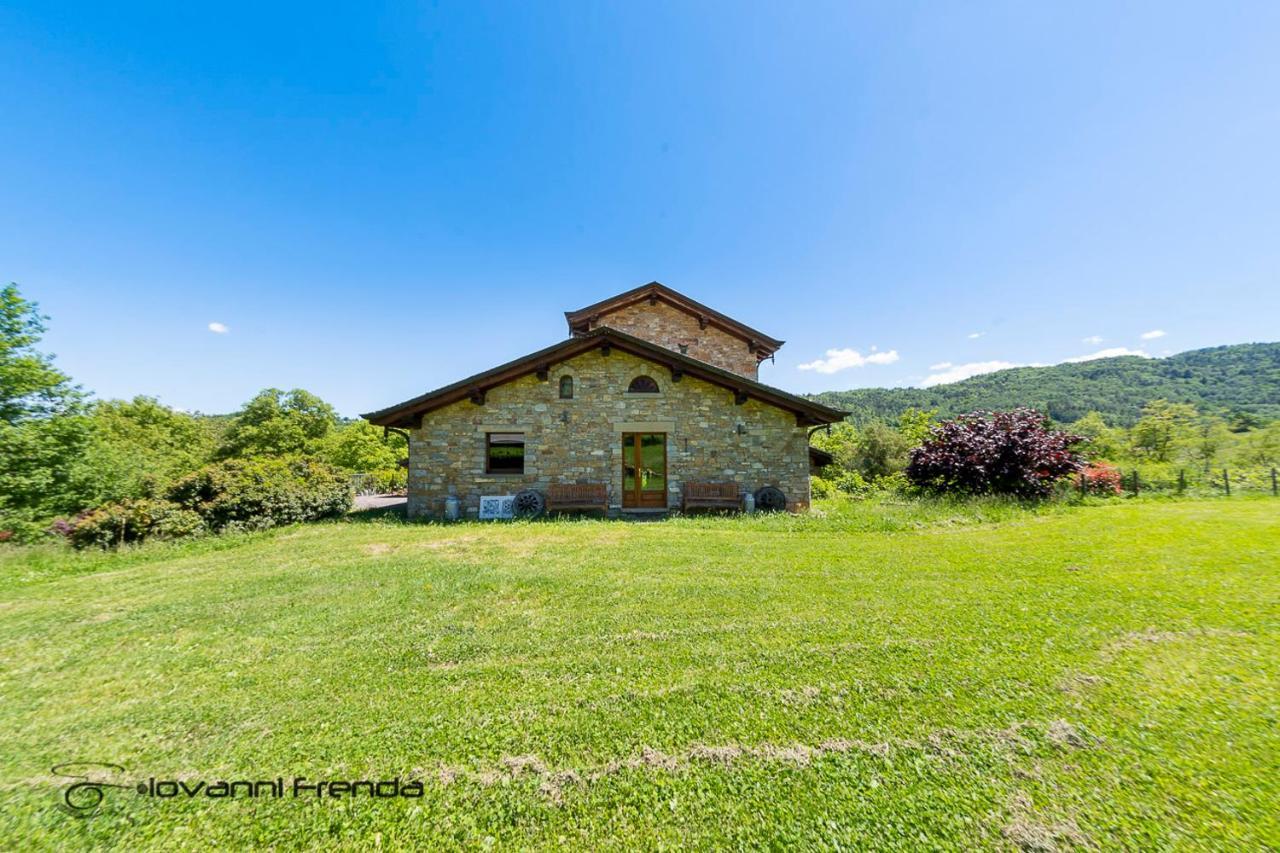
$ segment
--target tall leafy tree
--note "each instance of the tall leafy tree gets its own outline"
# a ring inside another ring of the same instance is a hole
[[[215,450],[214,424],[209,420],[172,409],[149,397],[139,396],[129,401],[117,400],[101,402],[91,406],[89,417],[90,441],[78,464],[84,469],[81,479],[92,485],[96,502],[155,494],[177,478],[192,472],[211,461]]]
[[[46,330],[45,322],[47,318],[39,313],[38,305],[24,298],[13,282],[0,289],[0,420],[13,425],[23,420],[66,413],[82,402],[82,395],[66,375],[53,366],[52,356],[37,351],[36,347]]]
[[[89,435],[81,413],[83,395],[52,362],[52,357],[35,349],[45,331],[45,320],[35,303],[25,299],[13,283],[0,289],[0,529],[26,536],[35,528],[36,520],[82,507],[86,491],[72,470],[70,462],[81,457]]]
[[[855,444],[857,469],[864,477],[871,478],[883,477],[904,470],[908,460],[908,453],[912,446],[911,441],[901,432],[878,420],[869,424],[859,431]]]
[[[1131,431],[1131,439],[1135,449],[1154,461],[1167,462],[1171,460],[1177,448],[1185,445],[1192,440],[1197,416],[1195,406],[1183,403],[1172,403],[1163,399],[1156,399],[1143,406],[1143,414]]]
[[[407,445],[402,435],[394,433],[384,437],[382,428],[374,426],[366,421],[360,420],[348,424],[332,432],[323,443],[319,455],[326,461],[339,467],[358,472],[370,472],[396,468],[403,457],[407,455]]]
[[[927,440],[931,429],[936,421],[937,410],[924,410],[913,408],[908,408],[898,417],[898,429],[910,447],[915,447]]]
[[[1280,465],[1280,421],[1276,421],[1261,429],[1255,430],[1243,436],[1235,452],[1237,464],[1267,466]]]
[[[314,451],[339,422],[334,408],[315,395],[301,389],[286,391],[270,388],[260,392],[235,415],[225,435],[221,455],[226,457],[278,456]]]
[[[1091,411],[1071,425],[1071,432],[1083,437],[1086,441],[1084,452],[1092,460],[1105,460],[1114,461],[1124,456],[1124,431],[1109,427],[1101,414],[1096,411]]]

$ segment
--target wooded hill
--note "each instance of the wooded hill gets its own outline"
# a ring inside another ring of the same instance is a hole
[[[1109,424],[1130,426],[1139,418],[1142,406],[1155,398],[1192,404],[1205,413],[1224,414],[1247,413],[1269,420],[1280,418],[1280,342],[1231,345],[1189,351],[1164,358],[1126,356],[1053,366],[1013,368],[929,388],[878,388],[825,392],[811,396],[825,404],[850,411],[852,421],[893,420],[907,408],[935,409],[944,417],[980,409],[1006,409],[1021,405],[1037,407],[1059,422],[1071,422],[1091,411],[1099,411]]]

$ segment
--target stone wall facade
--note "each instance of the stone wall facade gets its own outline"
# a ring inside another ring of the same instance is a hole
[[[678,352],[683,352],[693,358],[754,380],[758,378],[758,360],[753,352],[749,351],[747,342],[710,324],[702,329],[697,318],[662,301],[652,305],[646,300],[604,314],[591,323],[591,328],[606,327],[612,328]]]
[[[735,482],[746,492],[773,485],[786,495],[789,509],[797,511],[809,508],[808,434],[792,413],[753,399],[736,405],[732,391],[686,375],[676,383],[665,368],[627,353],[593,350],[553,366],[545,382],[532,375],[489,389],[483,405],[464,400],[425,414],[419,427],[411,430],[408,511],[411,517],[440,517],[450,491],[459,496],[465,517],[476,517],[481,495],[510,495],[527,488],[543,490],[551,483],[607,483],[612,511],[620,509],[622,493],[622,434],[628,432],[667,433],[667,506],[678,509],[684,481]],[[485,435],[492,432],[523,432],[525,439],[525,466],[523,474],[490,474],[485,471]],[[660,387],[660,394],[628,394],[629,382],[640,374],[652,377]],[[560,377],[573,377],[574,399],[559,399]]]

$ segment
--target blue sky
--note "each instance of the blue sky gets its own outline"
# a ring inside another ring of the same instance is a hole
[[[105,398],[148,393],[188,410],[232,411],[261,387],[307,387],[349,414],[379,408],[564,338],[563,312],[655,278],[788,342],[761,379],[795,391],[938,382],[999,365],[1056,362],[1113,349],[1159,354],[1224,343],[1280,338],[1280,3],[972,3],[319,4],[54,4],[17,1],[0,6],[0,279],[15,281],[53,317],[46,345],[78,381]]]

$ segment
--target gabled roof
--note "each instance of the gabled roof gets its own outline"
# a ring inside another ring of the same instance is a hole
[[[575,311],[564,312],[571,334],[581,334],[589,330],[593,319],[625,307],[647,300],[652,303],[661,301],[693,316],[704,326],[712,325],[745,341],[761,360],[770,356],[786,342],[776,339],[704,305],[658,282],[654,281]]]
[[[482,401],[487,390],[530,374],[546,372],[552,366],[588,351],[615,348],[665,367],[675,374],[691,376],[732,391],[744,399],[753,398],[794,413],[798,423],[817,425],[843,420],[847,413],[760,383],[608,327],[601,327],[394,406],[361,415],[376,426],[411,427],[421,415],[464,399]]]

